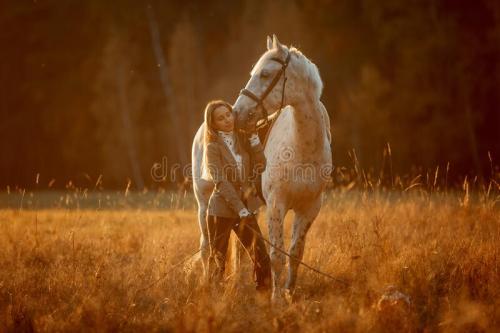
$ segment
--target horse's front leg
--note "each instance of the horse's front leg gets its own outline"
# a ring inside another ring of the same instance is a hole
[[[273,198],[271,199],[272,204],[268,205],[266,217],[269,231],[269,236],[271,244],[270,249],[270,256],[272,275],[272,299],[273,303],[278,303],[282,301],[281,282],[281,274],[284,268],[286,260],[284,254],[277,249],[284,250],[283,229],[283,220],[287,210]]]
[[[288,278],[285,286],[287,293],[291,296],[294,290],[296,283],[299,264],[303,257],[306,237],[308,231],[314,220],[318,215],[321,205],[321,198],[319,197],[311,202],[305,207],[301,207],[295,210],[295,216],[293,224],[292,237],[290,248],[290,256]]]

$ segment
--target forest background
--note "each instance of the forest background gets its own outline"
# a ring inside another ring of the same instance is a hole
[[[318,66],[325,86],[322,99],[328,110],[332,121],[334,165],[350,165],[354,150],[361,166],[376,173],[384,166],[383,151],[390,143],[394,172],[401,174],[448,168],[452,179],[460,180],[465,175],[489,175],[500,150],[500,1],[431,0],[411,1],[378,0],[256,1],[161,1],[40,0],[3,2],[0,6],[0,187],[63,188],[71,181],[75,186],[92,187],[100,177],[104,188],[123,188],[130,181],[133,189],[172,187],[183,179],[158,181],[151,177],[151,167],[166,157],[169,164],[189,164],[192,138],[202,121],[204,107],[209,100],[223,98],[233,103],[248,79],[251,67],[265,50],[266,36],[275,33],[283,43],[297,47]]]

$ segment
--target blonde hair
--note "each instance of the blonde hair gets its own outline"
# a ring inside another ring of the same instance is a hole
[[[220,107],[225,107],[231,112],[233,112],[232,106],[228,102],[221,100],[213,100],[208,103],[205,108],[204,115],[205,128],[204,137],[204,147],[206,152],[206,147],[208,143],[217,141],[218,134],[216,129],[214,127],[214,121],[213,117],[214,111]],[[235,144],[235,148],[237,153],[241,153],[241,148],[240,143],[241,139],[235,130],[234,136]]]

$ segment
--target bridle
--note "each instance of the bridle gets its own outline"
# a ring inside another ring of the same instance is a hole
[[[259,98],[259,97],[249,90],[245,88],[240,91],[240,95],[246,96],[250,98],[258,104],[256,105],[262,108],[264,115],[264,121],[256,128],[267,126],[268,122],[268,112],[264,105],[264,100],[270,93],[276,85],[280,79],[283,74],[284,80],[282,90],[281,104],[278,112],[280,112],[283,107],[285,94],[285,87],[287,78],[285,72],[288,66],[292,54],[288,51],[287,57],[284,61],[281,59],[274,57],[269,60],[271,60],[280,63],[282,66],[280,70],[276,73],[273,79],[270,84]],[[242,129],[241,132],[247,132]]]

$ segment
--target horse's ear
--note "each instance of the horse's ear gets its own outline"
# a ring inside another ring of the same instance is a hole
[[[267,49],[270,50],[273,48],[273,41],[269,35],[267,37]]]
[[[280,52],[283,51],[283,47],[279,41],[276,35],[274,33],[273,35],[273,48],[275,48],[279,50]]]

